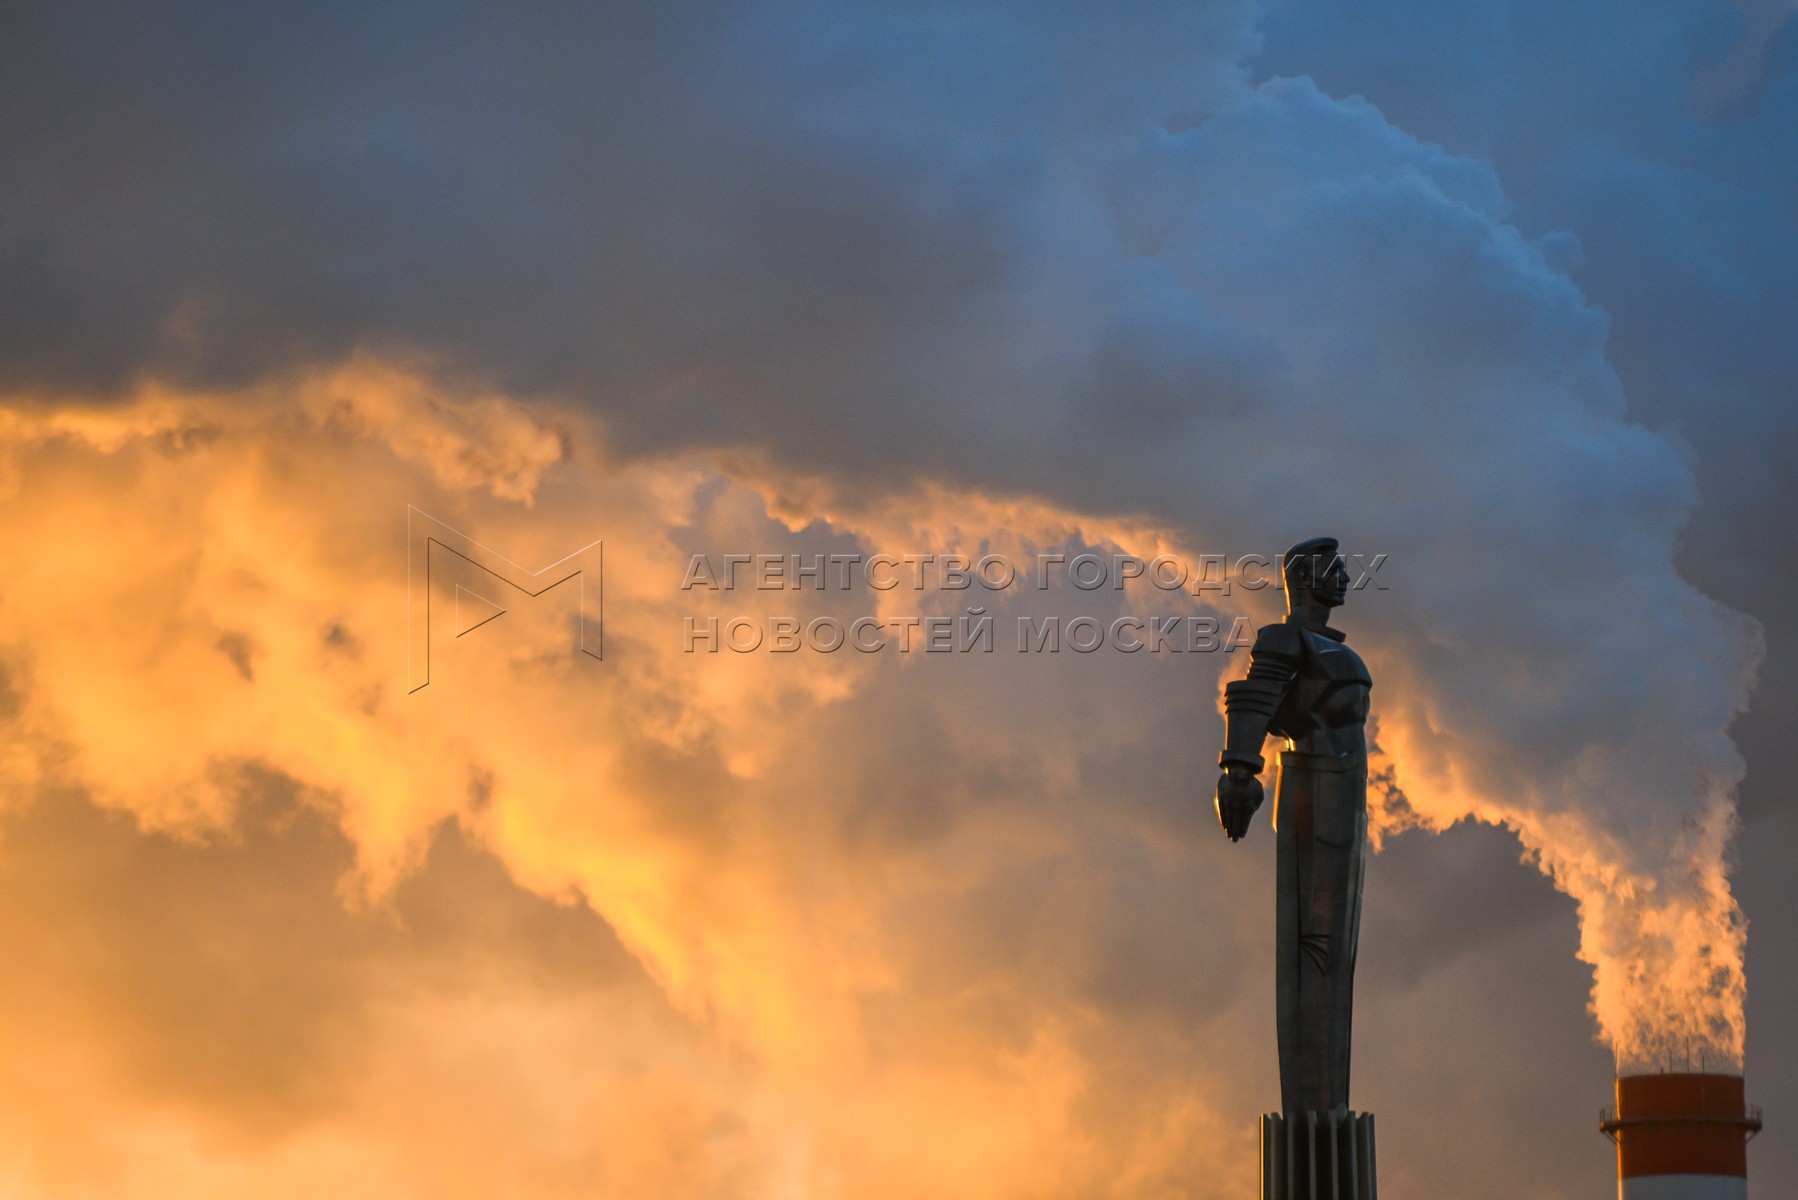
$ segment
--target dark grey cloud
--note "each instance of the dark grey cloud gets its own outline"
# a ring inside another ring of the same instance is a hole
[[[1043,181],[1057,149],[1216,100],[1246,42],[1246,7],[1235,2],[1017,21],[1000,12],[926,6],[854,14],[831,6],[188,6],[152,13],[96,4],[19,14],[7,43],[5,155],[15,179],[3,217],[8,266],[4,355],[10,377],[105,386],[144,368],[199,379],[231,379],[387,338],[521,385],[580,391],[646,435],[737,437],[786,412],[774,431],[856,424],[838,398],[833,359],[903,356],[920,331],[975,322],[993,290],[1019,284],[1024,251],[1039,250]],[[669,377],[698,374],[701,382],[671,393]]]

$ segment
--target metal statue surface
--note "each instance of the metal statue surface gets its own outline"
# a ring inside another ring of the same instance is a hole
[[[1327,1112],[1348,1106],[1352,995],[1367,838],[1365,725],[1372,682],[1367,667],[1327,619],[1346,600],[1350,579],[1335,538],[1316,538],[1293,546],[1284,556],[1282,577],[1289,613],[1284,621],[1258,630],[1246,678],[1225,685],[1226,735],[1216,796],[1218,817],[1231,841],[1241,840],[1262,800],[1263,741],[1269,734],[1286,739],[1279,761],[1274,817],[1277,843],[1277,1020],[1282,1102],[1285,1113]]]

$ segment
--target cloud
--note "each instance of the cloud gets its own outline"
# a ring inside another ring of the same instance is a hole
[[[56,974],[44,986],[93,1001],[69,1010],[70,1043],[95,1056],[92,1087],[140,1137],[160,1139],[171,1109],[226,1149],[155,1153],[134,1181],[204,1194],[307,1155],[306,1187],[325,1186],[345,1157],[394,1176],[438,1138],[467,1142],[472,1115],[443,1100],[471,1089],[513,1098],[510,1121],[566,1098],[572,1066],[590,1163],[538,1134],[460,1179],[439,1163],[404,1186],[444,1195],[511,1171],[548,1195],[576,1186],[685,1187],[700,1195],[778,1193],[786,1177],[900,1195],[970,1177],[992,1179],[992,1194],[1124,1177],[1157,1187],[1239,1133],[1220,1107],[1235,1067],[1212,1062],[1193,1033],[1243,1004],[1242,932],[1167,952],[1144,906],[1210,906],[1210,885],[1191,872],[1184,809],[1134,803],[1108,766],[1156,704],[1212,724],[1208,695],[1169,666],[1107,680],[1083,659],[960,660],[685,654],[679,631],[696,598],[678,589],[690,544],[809,548],[857,536],[774,520],[754,490],[694,461],[606,462],[584,416],[418,387],[390,368],[351,367],[240,396],[146,397],[121,407],[20,417],[8,518],[31,554],[7,588],[9,678],[19,699],[7,753],[32,769],[11,791],[15,846],[53,876],[15,874],[21,909],[41,903],[120,964]],[[404,694],[405,574],[371,565],[404,542],[404,494],[532,563],[598,531],[606,535],[606,662],[573,654],[569,610],[521,605],[467,641],[438,646],[430,688]],[[531,508],[512,496],[513,457],[465,454],[460,430],[512,430],[515,446],[568,448],[541,470]],[[565,935],[600,974],[567,979],[519,957],[538,937],[505,924],[508,912]],[[1056,754],[1041,756],[1029,729],[1081,713],[1106,691],[1117,708]],[[91,520],[79,558],[55,553],[86,497],[106,494],[129,478],[136,505]],[[33,1169],[94,1186],[130,1149],[93,1158],[45,1152]],[[74,863],[120,855],[116,893],[82,890]],[[993,700],[1060,675],[1035,706],[996,720]],[[742,592],[726,600],[776,614],[795,594]],[[554,917],[525,892],[604,918]],[[1027,506],[1046,537],[1064,532],[1064,517]],[[989,741],[1015,721],[1016,750],[994,756]],[[1053,1160],[1040,1147],[1078,1127],[1085,1132]],[[1122,1031],[1096,1017],[1109,1009],[1141,1015]],[[128,929],[177,939],[174,954]],[[838,602],[872,611],[865,587]],[[1179,1051],[1154,1064],[1149,1042]]]

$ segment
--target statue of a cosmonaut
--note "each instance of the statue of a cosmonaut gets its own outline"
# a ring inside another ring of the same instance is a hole
[[[1226,733],[1216,797],[1218,816],[1229,838],[1240,841],[1262,800],[1263,741],[1269,734],[1286,740],[1279,759],[1274,818],[1277,842],[1277,1026],[1283,1111],[1289,1114],[1348,1108],[1353,979],[1367,842],[1367,759],[1365,729],[1372,680],[1363,662],[1326,618],[1346,600],[1350,579],[1335,538],[1316,538],[1293,546],[1283,557],[1282,577],[1289,613],[1284,621],[1258,630],[1246,678],[1225,685]]]

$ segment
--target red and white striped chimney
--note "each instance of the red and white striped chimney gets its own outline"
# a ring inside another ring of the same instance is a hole
[[[1746,1143],[1761,1127],[1760,1112],[1745,1105],[1743,1078],[1734,1075],[1701,1073],[1666,1073],[1621,1076],[1616,1079],[1616,1112],[1602,1115],[1601,1128],[1618,1146],[1619,1200],[1746,1200]]]

